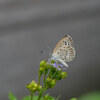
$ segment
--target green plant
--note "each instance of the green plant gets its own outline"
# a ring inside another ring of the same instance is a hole
[[[54,87],[58,81],[63,79],[66,78],[67,74],[67,72],[63,72],[60,66],[56,65],[57,63],[55,61],[51,60],[50,62],[47,62],[44,60],[40,62],[39,75],[39,82],[38,83],[33,80],[32,81],[30,84],[27,84],[27,88],[29,89],[31,96],[31,100],[33,100],[33,95],[35,92],[39,92],[39,96],[38,96],[37,100],[40,100],[42,96],[45,91],[51,88],[55,88]],[[43,84],[44,82],[43,86],[41,86],[40,81],[41,81],[41,77],[43,74]]]
[[[52,60],[48,61],[43,60],[43,61],[40,62],[39,73],[38,79],[39,79],[37,83],[35,80],[33,80],[28,84],[26,86],[27,88],[30,92],[30,96],[27,96],[21,99],[22,100],[58,100],[59,98],[60,97],[56,98],[55,98],[51,96],[48,94],[47,94],[43,96],[43,93],[47,90],[51,88],[54,88],[56,84],[59,80],[62,80],[66,78],[67,77],[67,73],[64,69],[63,71],[64,67],[64,66]],[[9,97],[7,97],[11,100],[19,100],[11,93],[9,93]],[[41,80],[42,80],[44,84],[42,86],[41,84]],[[76,98],[72,98],[71,100],[77,100]],[[38,95],[35,95],[36,92],[38,92]],[[42,77],[40,76],[43,76],[43,79],[41,79]]]

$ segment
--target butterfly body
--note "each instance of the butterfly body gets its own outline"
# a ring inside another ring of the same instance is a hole
[[[70,62],[74,59],[75,55],[75,51],[73,42],[72,38],[68,35],[65,36],[60,40],[56,46],[53,51],[52,56],[50,59],[51,59],[57,62],[57,63],[61,63],[62,64],[66,67],[68,67],[67,62]]]

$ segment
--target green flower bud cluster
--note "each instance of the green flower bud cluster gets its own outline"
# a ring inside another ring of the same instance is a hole
[[[59,80],[63,79],[67,77],[67,72],[60,72],[56,78],[58,80]]]
[[[62,79],[66,78],[67,74],[68,73],[61,71],[63,70],[59,70],[60,66],[57,66],[60,64],[58,64],[54,61],[52,59],[50,63],[49,61],[49,63],[44,60],[40,62],[39,75],[39,84],[38,84],[34,81],[32,81],[29,85],[28,83],[27,87],[30,91],[32,96],[34,92],[38,91],[39,93],[38,100],[40,100],[40,99],[43,94],[43,92],[50,88],[54,88],[54,87],[56,84],[58,80],[62,80]],[[40,83],[41,77],[43,74],[43,78],[44,86],[41,86]]]
[[[47,90],[49,88],[53,88],[55,85],[56,84],[56,80],[51,78],[52,77],[47,77],[46,82],[47,86]]]
[[[35,91],[40,91],[42,88],[42,86],[38,84],[33,80],[29,85],[28,83],[26,87],[30,90],[31,93],[37,92]]]
[[[44,60],[40,62],[40,64],[39,75],[40,77],[43,73],[46,74],[47,74],[50,67],[50,65]]]
[[[49,77],[48,76],[46,81],[47,81],[47,86],[48,86],[48,88],[53,88],[56,85],[56,83],[59,80],[66,78],[67,74],[66,72],[64,72],[57,70],[55,68],[51,68],[52,71],[51,72],[52,74],[49,75]],[[55,69],[55,70],[54,70]],[[56,71],[55,70],[56,70]]]
[[[40,62],[39,76],[39,79],[41,77],[44,72],[44,77],[47,76],[46,80],[44,80],[45,88],[49,89],[47,88],[53,88],[56,84],[57,80],[60,80],[66,78],[67,74],[66,72],[62,72],[62,70],[59,70],[57,69],[52,65],[56,62],[53,60],[51,60],[50,64],[51,62],[51,65],[44,60]]]
[[[52,66],[51,65],[50,74],[49,72],[49,77],[52,77],[52,79],[61,80],[61,79],[65,79],[67,76],[67,72],[63,72],[62,70],[59,70]],[[53,60],[52,63],[55,63]]]

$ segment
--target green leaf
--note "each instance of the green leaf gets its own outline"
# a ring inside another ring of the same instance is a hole
[[[26,96],[21,99],[22,100],[31,100],[31,96]],[[33,98],[33,100],[37,100],[38,96],[34,95]],[[42,100],[43,100],[43,98],[39,99]]]
[[[55,100],[60,100],[58,99],[62,96],[60,94]]]
[[[46,94],[43,99],[44,100],[54,100],[56,99],[48,94]]]
[[[100,92],[92,92],[94,93],[89,93],[82,96],[77,100],[100,100]]]
[[[76,98],[72,98],[69,100],[79,100]]]
[[[8,99],[11,100],[17,100],[17,99],[10,91],[8,94]]]

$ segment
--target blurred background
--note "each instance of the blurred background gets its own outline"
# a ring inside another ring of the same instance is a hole
[[[46,49],[48,47],[52,50],[60,39],[68,33],[73,39],[76,51],[76,57],[73,62],[69,63],[68,62],[69,68],[67,68],[68,76],[65,80],[58,82],[54,89],[48,90],[51,95],[56,97],[61,94],[61,100],[69,100],[70,97],[78,97],[86,93],[94,91],[100,91],[100,0],[0,0],[0,100],[8,100],[8,92],[10,91],[14,93],[18,98],[20,98],[26,95],[29,95],[29,91],[26,88],[26,84],[30,82],[33,78],[34,80],[38,81],[38,76],[39,62],[47,57],[50,51]],[[45,52],[41,54],[41,50]]]

